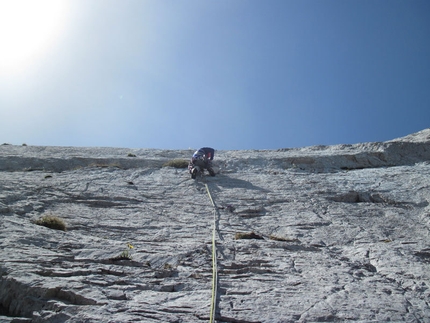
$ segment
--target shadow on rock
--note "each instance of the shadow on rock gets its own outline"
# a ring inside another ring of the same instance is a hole
[[[254,185],[251,182],[239,179],[229,177],[225,175],[218,174],[215,178],[216,180],[211,181],[210,184],[215,191],[217,190],[221,190],[221,186],[223,189],[230,188],[240,188],[252,190],[257,190],[267,192],[268,190],[264,188]]]

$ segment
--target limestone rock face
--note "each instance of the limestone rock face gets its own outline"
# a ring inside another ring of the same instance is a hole
[[[430,128],[415,134],[386,142],[255,151],[217,151],[214,162],[217,174],[192,180],[185,168],[162,167],[165,163],[175,159],[189,159],[193,151],[105,148],[42,147],[0,145],[0,322],[209,322],[213,283],[212,240],[215,227],[217,271],[215,322],[312,322],[337,321],[360,322],[379,321],[430,322]],[[35,224],[44,215],[56,216],[66,224],[67,232]],[[215,204],[214,208],[207,193],[206,183]]]

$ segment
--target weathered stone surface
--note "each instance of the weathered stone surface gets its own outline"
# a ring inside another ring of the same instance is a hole
[[[218,296],[216,302],[216,322],[294,322],[339,321],[361,322],[380,321],[430,322],[430,128],[415,134],[383,143],[310,147],[272,151],[217,151],[216,156],[217,176],[191,180],[186,170],[161,166],[167,161],[178,158],[188,159],[193,151],[169,151],[145,149],[0,146],[0,316],[0,322],[198,322],[209,320],[212,283],[212,232],[214,223],[217,229]],[[56,215],[67,223],[67,232],[50,229],[33,223],[44,214]],[[203,183],[208,184],[217,208],[215,213]],[[246,239],[236,239],[238,233],[253,234]]]

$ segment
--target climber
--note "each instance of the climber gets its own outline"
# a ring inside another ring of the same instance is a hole
[[[196,179],[198,172],[204,173],[204,169],[207,169],[211,176],[215,176],[215,173],[212,167],[212,161],[214,157],[214,148],[205,147],[201,148],[194,153],[189,163],[188,168],[192,179]]]

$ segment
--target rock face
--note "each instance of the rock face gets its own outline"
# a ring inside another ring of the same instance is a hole
[[[142,149],[0,146],[0,322],[209,322],[212,291],[212,236],[215,228],[218,279],[216,285],[215,322],[308,322],[339,321],[358,322],[383,321],[430,322],[430,128],[418,133],[387,142],[258,151],[217,151],[215,158],[217,176],[191,180],[185,168],[162,167],[172,159],[188,159],[193,152]],[[54,230],[34,223],[44,215],[54,215],[66,223],[67,231]],[[216,207],[212,207],[205,184],[209,189]]]

